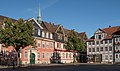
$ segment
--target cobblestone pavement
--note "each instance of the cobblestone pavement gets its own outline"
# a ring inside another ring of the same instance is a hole
[[[83,65],[79,64],[77,65],[58,65],[54,66],[56,65],[41,66],[40,65],[32,66],[25,67],[19,68],[13,68],[15,69],[11,68],[6,68],[0,69],[0,71],[120,71],[120,65],[96,65],[98,64],[94,65],[89,65],[91,64],[87,65],[88,64],[85,65],[81,64]]]

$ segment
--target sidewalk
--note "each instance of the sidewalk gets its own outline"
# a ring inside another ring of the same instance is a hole
[[[20,66],[23,68],[26,67],[30,68],[33,67],[31,68],[42,67],[56,67],[69,66],[85,66],[98,65],[106,65],[104,66],[108,65],[106,66],[111,65],[118,65],[116,66],[120,65],[120,64],[107,64],[93,63],[67,63],[63,64],[28,64]],[[13,68],[13,66],[0,66],[0,70],[2,68]],[[17,68],[16,66],[15,68]]]

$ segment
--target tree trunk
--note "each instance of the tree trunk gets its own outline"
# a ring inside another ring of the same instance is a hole
[[[75,51],[74,49],[73,59],[73,63],[76,63],[76,59],[75,61],[76,57]]]

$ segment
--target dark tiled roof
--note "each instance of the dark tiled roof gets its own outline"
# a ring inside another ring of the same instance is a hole
[[[82,38],[86,36],[86,33],[84,32],[80,33],[78,33],[78,36]]]
[[[43,30],[49,31],[53,33],[55,33],[57,29],[59,26],[60,25],[55,25],[51,23],[44,22],[43,21],[41,26],[43,27]]]
[[[9,17],[4,16],[0,15],[0,29],[2,24],[3,25],[4,20],[5,18],[9,18]],[[17,20],[11,18],[10,19],[14,22],[18,21]]]
[[[0,21],[2,21],[3,23],[4,19],[5,18],[9,18],[9,17],[4,16],[0,15]],[[10,18],[14,23],[16,21],[18,21],[12,18]]]
[[[71,32],[71,30],[64,28],[63,27],[65,34],[65,35],[69,35]]]

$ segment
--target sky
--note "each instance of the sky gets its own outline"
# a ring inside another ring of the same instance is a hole
[[[120,0],[0,0],[0,15],[6,16],[12,18],[17,19],[21,18],[26,19],[33,18],[31,17],[37,18],[38,12],[38,8],[39,6],[41,10],[42,20],[47,22],[51,22],[56,24],[60,24],[64,27],[68,29],[74,29],[78,32],[86,32],[86,33],[88,36],[90,38],[98,28],[105,28],[111,26],[120,26]]]

